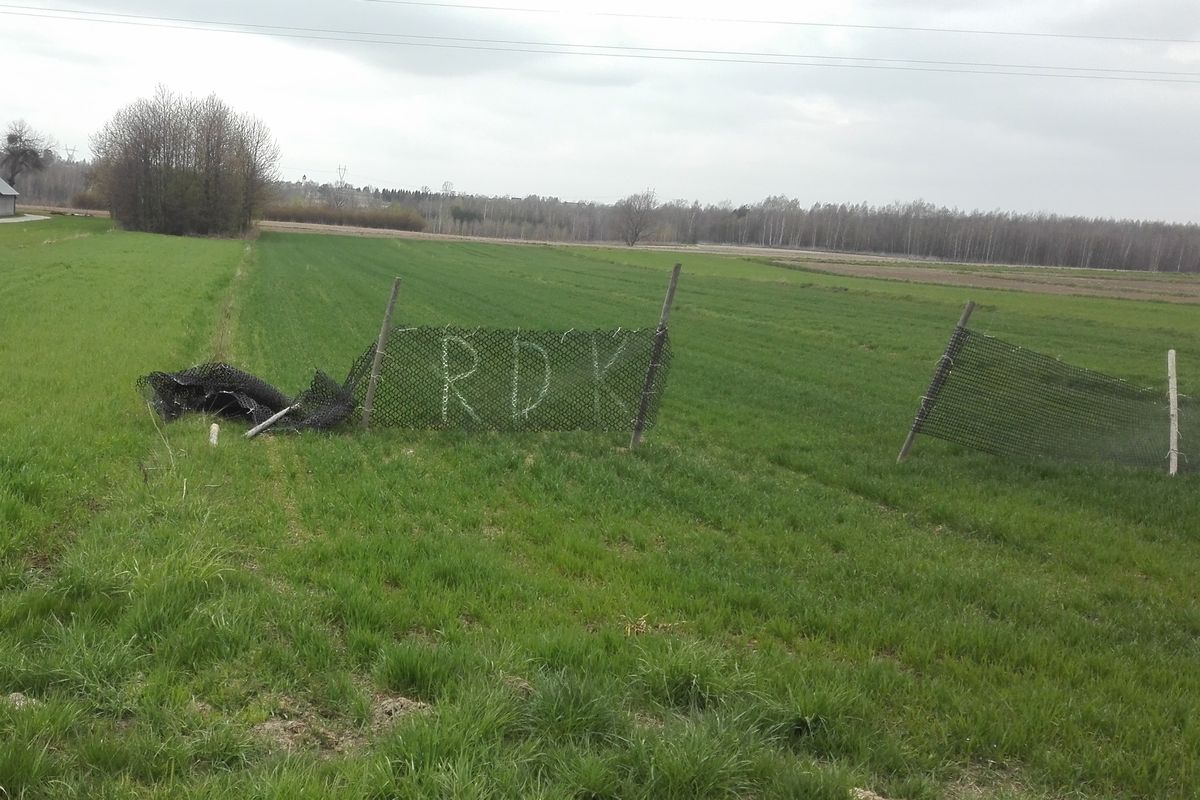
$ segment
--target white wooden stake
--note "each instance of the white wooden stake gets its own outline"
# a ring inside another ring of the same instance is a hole
[[[1176,350],[1170,349],[1167,357],[1168,373],[1168,384],[1170,419],[1169,473],[1172,477],[1178,474],[1178,456],[1179,452],[1178,445],[1179,432],[1178,427],[1178,394],[1176,360]]]
[[[210,446],[216,447],[218,443],[219,432],[220,428],[219,424],[215,422],[211,424],[209,434],[209,442]]]

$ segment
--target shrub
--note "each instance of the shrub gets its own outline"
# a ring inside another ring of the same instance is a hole
[[[408,231],[423,231],[426,225],[425,220],[417,211],[407,208],[367,209],[338,209],[319,206],[298,205],[294,206],[276,206],[267,208],[263,215],[264,219],[279,221],[351,226]]]

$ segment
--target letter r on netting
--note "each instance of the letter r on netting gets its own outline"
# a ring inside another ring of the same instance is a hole
[[[474,347],[460,336],[444,336],[442,340],[442,370],[443,380],[442,403],[442,425],[448,424],[449,399],[451,391],[474,421],[480,422],[478,415],[463,396],[456,384],[472,376],[478,368],[480,362],[478,354]],[[451,376],[450,369],[450,345],[453,342],[470,355],[472,362],[471,367],[466,371]]]

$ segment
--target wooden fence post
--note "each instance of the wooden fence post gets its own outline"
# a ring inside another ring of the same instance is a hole
[[[959,347],[959,332],[965,328],[975,307],[975,301],[969,300],[966,304],[945,351],[940,359],[929,387],[926,393],[897,459],[897,463],[903,463],[908,456],[921,425],[930,411],[943,384]]]
[[[364,403],[362,415],[362,426],[364,430],[368,430],[384,354],[391,328],[391,322],[401,283],[400,277],[396,277],[394,281],[377,341]]]
[[[1178,473],[1179,438],[1178,417],[1178,392],[1176,362],[1176,353],[1175,349],[1170,349],[1167,356],[1168,372],[1169,418],[1170,429],[1169,442],[1169,475],[1174,476]]]
[[[650,362],[648,368],[629,446],[631,450],[637,447],[641,440],[644,431],[646,418],[653,393],[654,380],[657,372],[666,337],[670,313],[682,264],[676,263],[673,269],[664,302],[658,327],[655,334]]]

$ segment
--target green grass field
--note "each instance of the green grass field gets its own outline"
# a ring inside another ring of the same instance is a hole
[[[816,274],[720,256],[687,255],[672,322],[675,357],[660,424],[634,454],[621,434],[479,434],[385,430],[243,439],[231,424],[214,450],[201,416],[162,426],[133,388],[138,375],[224,357],[295,393],[318,367],[340,377],[374,337],[392,276],[404,276],[398,323],[555,329],[653,325],[672,253],[268,234],[253,242],[169,238],[109,231],[107,220],[63,219],[0,228],[0,797],[542,798],[847,798],[859,787],[889,798],[1188,798],[1200,782],[1200,491],[1200,479],[1111,468],[1006,462],[922,437],[907,465],[894,458],[967,290]],[[975,290],[974,328],[1148,385],[1162,386],[1166,348],[1179,349],[1183,392],[1200,392],[1200,316],[1191,306]]]

